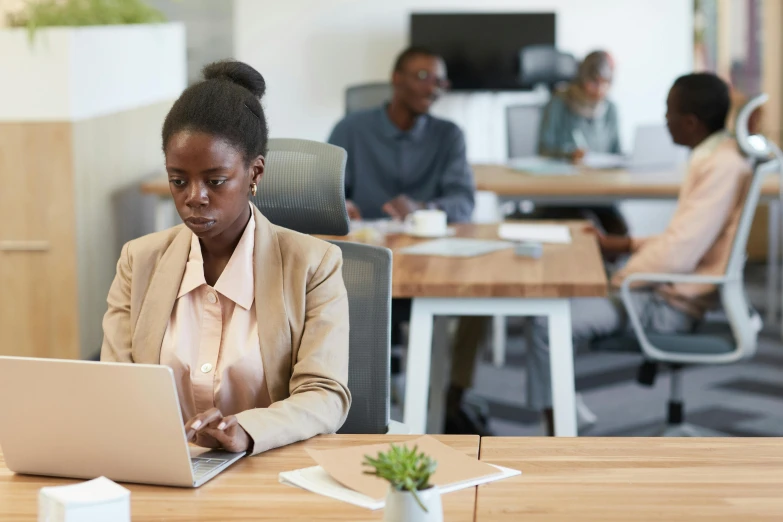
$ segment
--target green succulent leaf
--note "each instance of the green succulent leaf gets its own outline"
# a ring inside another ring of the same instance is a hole
[[[404,445],[399,446],[392,444],[387,452],[379,452],[376,458],[366,455],[363,465],[373,468],[364,473],[379,477],[389,482],[392,488],[399,491],[411,492],[419,505],[426,513],[426,509],[416,491],[428,489],[433,486],[429,482],[437,467],[437,462],[422,452],[415,446],[411,449]]]

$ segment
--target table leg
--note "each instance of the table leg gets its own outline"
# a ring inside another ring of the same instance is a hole
[[[452,350],[454,338],[452,334],[454,317],[438,315],[433,317],[433,325],[431,369],[426,433],[437,434],[443,433],[444,428],[445,410],[447,390],[450,380],[450,368],[453,363]]]
[[[406,370],[404,414],[404,422],[410,429],[412,434],[422,434],[426,432],[427,410],[430,374],[433,327],[433,314],[426,304],[420,300],[414,298],[412,302]]]
[[[493,329],[492,327],[492,344],[493,362],[494,366],[499,368],[505,366],[505,354],[507,337],[506,334],[506,320],[505,316],[499,315],[494,315],[492,318]]]
[[[548,321],[551,367],[552,396],[553,402],[555,436],[577,436],[577,427],[575,407],[575,393],[572,332],[570,304],[568,300],[562,299],[552,303]]]

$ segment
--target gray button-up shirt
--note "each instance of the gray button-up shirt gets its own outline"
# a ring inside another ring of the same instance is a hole
[[[381,209],[384,204],[402,194],[414,200],[433,204],[447,213],[450,222],[464,222],[470,220],[474,204],[474,185],[472,172],[467,162],[464,138],[461,131],[454,123],[427,115],[419,116],[410,131],[403,131],[396,127],[388,117],[385,105],[377,108],[350,114],[336,125],[328,141],[345,149],[348,153],[345,181],[347,198],[351,199],[366,219],[377,219],[388,217]]]

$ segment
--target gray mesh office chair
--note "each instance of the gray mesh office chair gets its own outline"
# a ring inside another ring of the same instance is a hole
[[[390,351],[390,331],[392,255],[390,249],[342,241],[330,241],[341,248],[343,256],[343,275],[349,298],[350,330],[350,354],[349,385],[352,395],[352,404],[347,420],[339,432],[353,434],[386,433],[389,427]]]
[[[266,159],[266,171],[252,200],[262,213],[274,224],[308,234],[345,235],[349,232],[349,219],[345,208],[344,177],[347,154],[345,150],[337,146],[313,141],[294,139],[270,139]]]
[[[669,436],[698,436],[697,429],[684,423],[684,407],[681,370],[684,365],[701,364],[727,364],[752,357],[756,353],[758,332],[761,328],[761,319],[748,303],[744,288],[743,274],[748,236],[759,198],[764,177],[769,173],[780,169],[783,153],[773,144],[761,136],[750,136],[746,126],[750,114],[767,100],[767,96],[763,94],[748,102],[737,117],[736,133],[739,146],[755,165],[725,273],[718,276],[707,276],[680,274],[633,274],[626,279],[621,288],[621,295],[632,326],[633,334],[608,338],[592,344],[594,349],[614,351],[641,350],[646,360],[639,371],[639,383],[653,385],[658,364],[662,363],[671,367],[670,391],[667,420],[668,428],[663,434]],[[645,333],[631,299],[631,285],[639,281],[650,283],[696,283],[717,285],[728,324],[705,323],[692,334],[668,335]],[[777,162],[770,161],[777,156]]]
[[[533,45],[522,48],[519,54],[519,80],[522,85],[529,88],[542,84],[552,90],[560,83],[569,81],[575,77],[578,69],[578,62],[573,55],[557,50],[554,46],[544,45]]]
[[[346,115],[355,112],[380,106],[391,99],[392,93],[392,86],[387,82],[382,83],[370,83],[352,86],[348,87],[345,92],[345,99]]]
[[[343,252],[343,276],[348,294],[350,322],[349,345],[349,379],[348,386],[352,393],[352,407],[340,433],[405,433],[409,430],[403,425],[389,420],[391,264],[391,251],[385,248],[340,241],[333,241]],[[349,220],[345,210],[344,177],[346,153],[342,148],[322,143],[295,139],[270,139],[267,157],[267,170],[252,201],[272,223],[304,233],[331,235],[346,235],[349,229]]]
[[[506,111],[508,150],[508,159],[536,156],[538,149],[538,138],[544,105],[544,103],[539,102],[522,105],[515,105],[507,107]]]

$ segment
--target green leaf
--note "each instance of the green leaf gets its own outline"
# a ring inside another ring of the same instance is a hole
[[[21,12],[9,14],[6,18],[10,27],[26,27],[31,43],[38,28],[51,27],[72,27],[102,25],[141,24],[159,23],[167,21],[165,16],[158,10],[151,7],[142,0],[29,0]]]
[[[364,470],[366,474],[379,477],[389,482],[391,487],[398,491],[407,491],[413,494],[416,501],[422,509],[427,510],[416,492],[431,488],[430,480],[437,467],[437,462],[418,450],[417,445],[411,449],[404,445],[399,445],[392,444],[387,452],[379,452],[375,458],[365,455],[363,465],[371,468],[371,470]]]

